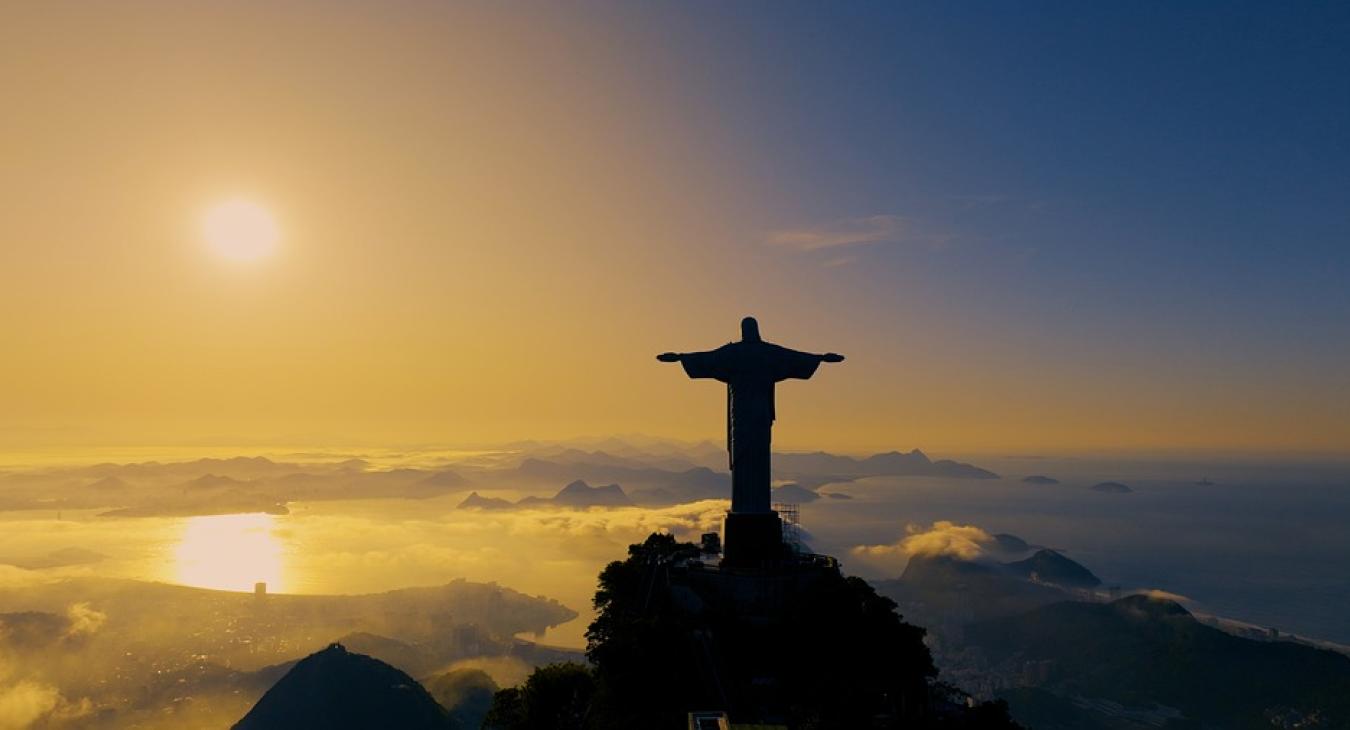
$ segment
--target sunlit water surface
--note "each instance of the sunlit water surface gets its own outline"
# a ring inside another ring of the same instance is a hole
[[[182,533],[173,550],[173,582],[195,587],[234,591],[253,590],[259,582],[272,592],[288,592],[291,587],[285,579],[286,557],[286,544],[278,533],[277,516],[255,513],[230,515],[190,517],[183,521]]]
[[[1131,588],[1157,588],[1190,597],[1194,609],[1350,644],[1350,484],[1211,473],[1212,485],[1136,471],[1038,464],[998,468],[1011,475],[1055,471],[1065,482],[1051,487],[1023,484],[1017,476],[999,480],[873,479],[824,488],[850,494],[854,499],[823,499],[800,508],[813,548],[842,557],[846,571],[870,578],[896,577],[904,568],[903,558],[877,561],[850,554],[854,546],[893,543],[903,537],[907,526],[951,519],[1066,551],[1109,583]],[[0,588],[39,576],[98,575],[162,581],[214,589],[248,591],[262,581],[271,593],[364,593],[464,579],[498,583],[530,594],[554,597],[581,613],[580,618],[544,636],[546,642],[581,647],[597,573],[607,562],[624,557],[626,546],[656,529],[671,528],[687,539],[715,526],[725,503],[709,502],[656,511],[642,509],[476,512],[455,509],[463,494],[425,500],[359,500],[292,504],[289,516],[255,514],[178,518],[108,518],[77,512],[64,514],[0,513],[0,555],[36,555],[73,546],[107,555],[102,562],[28,573],[12,569],[0,573]],[[1133,494],[1103,494],[1087,487],[1107,478],[1128,481]]]

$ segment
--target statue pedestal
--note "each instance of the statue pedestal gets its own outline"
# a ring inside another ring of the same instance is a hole
[[[723,536],[723,566],[733,569],[755,569],[769,567],[782,561],[787,549],[783,541],[781,520],[776,512],[745,513],[727,512]]]
[[[678,681],[687,683],[685,710],[716,708],[746,726],[787,727],[788,710],[802,698],[796,694],[823,667],[805,659],[797,639],[806,636],[806,647],[831,646],[843,657],[860,648],[841,646],[831,638],[840,628],[824,622],[813,611],[847,596],[837,562],[827,556],[797,554],[782,546],[774,513],[728,513],[727,526],[732,541],[743,548],[766,547],[770,538],[778,538],[778,550],[771,555],[759,554],[750,565],[704,562],[703,554],[670,560],[664,581],[645,578],[643,585],[656,585],[649,605],[667,607],[670,631],[680,638],[662,662],[681,662]],[[740,529],[759,530],[762,543],[746,542],[753,533]],[[752,560],[743,552],[732,551],[731,560]],[[661,673],[661,683],[671,682],[670,675]],[[793,676],[808,679],[794,683]],[[852,611],[864,610],[855,604]]]

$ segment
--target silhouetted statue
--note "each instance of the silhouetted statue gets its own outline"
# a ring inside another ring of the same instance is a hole
[[[680,362],[689,378],[711,378],[728,384],[727,441],[733,483],[731,512],[728,516],[726,542],[727,559],[735,561],[738,553],[745,556],[747,547],[769,549],[767,545],[750,546],[747,541],[765,542],[780,525],[770,507],[770,462],[772,425],[775,419],[775,384],[784,379],[810,379],[821,362],[842,362],[844,357],[835,353],[815,354],[793,350],[761,340],[757,320],[747,316],[741,323],[742,339],[711,351],[688,353],[665,353],[657,357],[661,362]],[[747,537],[738,540],[737,532],[747,533]],[[737,522],[746,529],[732,528]],[[751,531],[758,537],[748,537]]]

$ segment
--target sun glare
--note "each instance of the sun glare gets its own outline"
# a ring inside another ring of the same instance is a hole
[[[190,586],[220,590],[252,591],[257,583],[266,583],[268,591],[279,592],[285,589],[283,581],[283,543],[275,534],[275,517],[267,514],[236,514],[193,517],[186,520],[184,532],[175,550],[176,582]]]
[[[202,229],[206,242],[213,251],[226,258],[239,261],[252,261],[266,257],[274,251],[280,238],[280,231],[271,213],[262,205],[243,199],[231,199],[212,206],[205,214]]]

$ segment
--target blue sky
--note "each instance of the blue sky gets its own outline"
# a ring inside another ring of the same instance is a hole
[[[1259,357],[1267,350],[1345,361],[1350,304],[1350,6],[1330,3],[1137,3],[767,4],[683,5],[640,19],[641,30],[701,93],[717,100],[699,123],[728,130],[785,226],[812,227],[851,218],[898,216],[908,221],[894,246],[869,246],[852,254],[868,261],[859,275],[883,290],[921,249],[945,248],[945,256],[923,258],[929,286],[961,288],[969,307],[1015,311],[1031,329],[1058,321],[1069,330],[1098,327],[1123,334],[1153,332],[1162,346],[1213,346]]]
[[[1186,390],[1190,381],[1230,381],[1230,400],[1295,388],[1310,403],[1345,405],[1350,394],[1350,39],[1350,6],[1334,3],[931,3],[679,5],[635,20],[671,71],[716,103],[703,107],[696,124],[725,133],[766,208],[789,230],[858,231],[864,242],[808,252],[819,263],[839,266],[844,299],[879,333],[891,333],[895,321],[932,315],[965,337],[1022,346],[1058,360],[1082,357],[1128,361],[1140,378]],[[891,236],[871,242],[878,218],[896,222]]]

